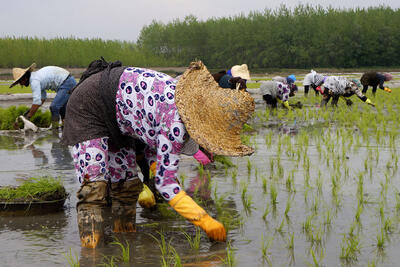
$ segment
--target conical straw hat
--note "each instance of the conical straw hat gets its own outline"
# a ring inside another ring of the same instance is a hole
[[[32,63],[29,67],[25,69],[19,68],[13,68],[12,70],[14,81],[10,86],[10,88],[16,85],[19,81],[24,75],[25,73],[29,71],[33,71],[36,66],[36,63]]]
[[[233,77],[241,77],[242,79],[251,80],[250,75],[247,64],[244,64],[240,65],[236,65],[231,68],[231,73]]]
[[[245,145],[241,142],[240,135],[243,125],[247,121],[254,111],[255,107],[254,100],[248,92],[219,87],[207,69],[201,61],[191,63],[189,67],[182,76],[178,82],[175,94],[175,102],[180,116],[191,138],[208,151],[218,155],[235,156],[243,156],[252,154],[254,149]]]

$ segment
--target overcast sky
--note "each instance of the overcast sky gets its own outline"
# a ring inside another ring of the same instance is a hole
[[[261,11],[267,8],[276,9],[281,3],[289,7],[293,7],[301,3],[305,4],[320,5],[324,7],[330,6],[338,8],[368,7],[382,5],[389,6],[394,9],[400,8],[400,0],[332,0],[328,1],[320,0],[299,1],[295,0],[284,1],[268,0],[144,0],[58,0],[0,0],[0,37],[11,36],[19,37],[23,36],[48,38],[63,37],[114,39],[132,41],[136,41],[143,26],[148,25],[154,20],[166,23],[178,18],[182,19],[186,16],[191,14],[202,20],[212,17],[224,17],[242,14],[247,14],[251,11]]]

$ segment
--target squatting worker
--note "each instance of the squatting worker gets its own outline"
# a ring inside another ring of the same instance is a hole
[[[17,84],[28,87],[30,85],[32,89],[33,102],[31,107],[25,116],[28,120],[32,117],[47,98],[46,90],[51,90],[56,91],[56,95],[50,106],[52,124],[53,128],[58,128],[60,120],[64,120],[66,111],[66,106],[70,95],[69,92],[76,84],[74,77],[70,73],[70,72],[60,67],[54,66],[47,66],[35,71],[33,71],[37,64],[34,63],[26,69],[18,68],[13,68],[13,73],[14,81],[10,86],[10,88]]]
[[[240,134],[243,125],[254,111],[254,99],[245,91],[220,88],[201,61],[191,63],[178,82],[168,75],[152,70],[134,67],[113,66],[90,76],[75,88],[68,103],[67,112],[63,134],[63,142],[73,146],[73,156],[77,176],[81,185],[78,195],[77,212],[81,243],[85,247],[96,247],[101,239],[103,227],[99,225],[104,222],[100,207],[106,204],[107,194],[110,198],[112,213],[118,213],[113,223],[113,230],[123,232],[134,231],[137,195],[142,191],[142,184],[137,174],[135,159],[135,149],[128,140],[134,138],[139,139],[146,144],[145,156],[151,166],[156,162],[155,186],[165,200],[181,215],[205,231],[209,238],[219,241],[226,240],[226,232],[224,226],[210,216],[185,193],[177,181],[180,154],[185,150],[185,146],[193,141],[211,153],[232,156],[240,156],[252,154],[254,150],[241,143]],[[108,181],[112,185],[107,189]]]
[[[227,71],[224,70],[217,73],[212,74],[215,80],[219,85],[219,86],[223,88],[227,88],[245,90],[247,89],[247,84],[246,86],[247,81],[251,79],[247,64],[243,64],[241,65],[235,65],[230,69]]]
[[[392,75],[389,73],[368,72],[367,72],[362,75],[360,81],[363,86],[363,88],[362,93],[366,93],[368,89],[368,86],[372,86],[372,92],[374,96],[379,85],[379,88],[387,92],[391,93],[391,89],[383,85],[385,81],[389,81],[392,80]]]

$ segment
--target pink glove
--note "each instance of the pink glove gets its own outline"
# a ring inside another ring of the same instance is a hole
[[[211,163],[210,159],[199,149],[193,156],[197,161],[203,165],[207,165],[207,164]]]

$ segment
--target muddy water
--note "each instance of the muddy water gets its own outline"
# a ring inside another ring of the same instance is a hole
[[[60,145],[58,136],[46,132],[39,135],[19,136],[0,136],[0,158],[3,159],[0,164],[0,185],[16,185],[24,178],[35,176],[50,175],[57,177],[61,177],[70,196],[66,202],[64,210],[58,213],[26,217],[0,217],[0,257],[2,261],[1,266],[69,266],[65,256],[71,251],[73,255],[78,256],[81,266],[94,266],[109,261],[108,257],[121,255],[119,247],[111,244],[117,238],[124,244],[129,243],[132,258],[131,263],[136,266],[156,266],[160,264],[161,254],[158,244],[152,236],[159,237],[159,232],[163,231],[166,238],[186,262],[201,262],[209,266],[218,265],[225,256],[225,244],[211,243],[203,236],[200,251],[193,254],[182,232],[194,233],[194,228],[184,220],[174,217],[164,217],[158,212],[143,211],[138,205],[137,226],[137,233],[131,234],[112,234],[109,224],[106,228],[105,244],[97,250],[81,249],[76,219],[76,200],[75,193],[80,186],[75,178],[69,149]],[[196,163],[190,158],[183,158],[181,172],[187,174],[186,183],[190,184],[190,178],[196,179]]]
[[[137,232],[129,234],[113,234],[109,223],[106,229],[105,243],[97,250],[81,249],[75,211],[76,200],[75,193],[80,186],[75,178],[69,149],[58,144],[59,136],[48,133],[33,135],[0,136],[0,185],[17,185],[22,178],[44,175],[61,177],[70,196],[61,212],[50,214],[26,217],[0,217],[0,252],[1,266],[69,266],[65,256],[69,253],[78,258],[80,266],[96,266],[107,263],[121,255],[120,248],[112,243],[116,238],[124,244],[130,244],[131,259],[129,264],[118,263],[118,266],[160,266],[162,257],[158,242],[154,238],[160,239],[160,231],[187,266],[225,266],[230,250],[237,266],[314,266],[314,261],[324,266],[354,265],[362,267],[374,262],[378,266],[396,266],[400,259],[398,248],[400,244],[397,191],[400,187],[399,171],[395,164],[395,158],[400,156],[397,150],[399,139],[395,140],[395,146],[390,146],[387,138],[377,145],[373,135],[368,142],[359,137],[359,145],[355,139],[360,135],[357,129],[342,128],[317,122],[282,124],[278,119],[264,123],[255,118],[251,125],[256,129],[251,135],[249,142],[257,149],[251,157],[231,158],[236,167],[224,168],[220,163],[210,167],[211,185],[200,189],[199,196],[208,203],[207,210],[215,217],[217,213],[216,204],[222,204],[235,220],[229,222],[228,243],[212,243],[203,234],[199,251],[191,249],[183,233],[187,232],[193,236],[196,230],[188,223],[180,218],[156,211],[150,212],[137,207]],[[194,185],[202,182],[196,163],[192,158],[184,157],[181,163],[180,174],[186,191],[193,191]],[[359,241],[358,250],[350,260],[342,257],[342,248],[347,248],[345,238],[351,231],[353,225]],[[354,223],[358,205],[357,194],[359,173],[363,173],[365,202],[358,223]],[[328,135],[335,145],[336,159],[327,154],[328,144],[320,141]],[[382,249],[377,246],[377,240],[385,221],[391,226],[384,233],[385,243]],[[351,134],[354,139],[353,145],[343,144],[338,130]],[[334,191],[333,179],[335,172],[339,172],[338,190]],[[255,93],[258,110],[265,107],[259,96]],[[285,140],[290,140],[295,156],[289,153],[288,144]],[[275,205],[272,200],[273,187],[277,194]],[[308,144],[304,153],[304,136],[308,136]],[[290,190],[287,181],[291,174],[293,178]],[[310,218],[310,231],[306,230],[307,218]],[[271,134],[271,146],[265,139]],[[343,156],[341,152],[343,147],[348,147]],[[289,202],[290,210],[285,214]],[[335,171],[334,164],[340,164]]]
[[[210,168],[212,183],[211,192],[203,192],[203,198],[214,197],[214,188],[219,196],[224,196],[224,201],[231,210],[241,216],[242,226],[230,229],[228,239],[234,250],[234,256],[237,266],[259,266],[268,265],[269,260],[273,266],[304,266],[313,262],[310,247],[314,250],[318,261],[322,252],[321,262],[326,266],[336,266],[342,264],[340,257],[343,234],[347,233],[354,217],[356,206],[357,172],[364,169],[364,158],[370,151],[361,145],[357,150],[346,153],[348,158],[346,164],[349,168],[349,177],[343,179],[339,193],[340,205],[335,205],[330,179],[331,167],[327,167],[311,139],[307,152],[311,163],[309,188],[305,187],[305,167],[283,153],[279,154],[275,145],[267,146],[264,137],[273,131],[272,143],[279,143],[279,137],[289,136],[291,141],[295,143],[302,125],[279,125],[268,129],[261,126],[250,140],[258,151],[250,157],[232,159],[237,166],[237,176],[232,175],[234,169]],[[161,254],[158,244],[151,235],[159,237],[158,231],[163,231],[166,239],[173,246],[180,256],[182,261],[194,266],[222,266],[227,258],[227,244],[209,242],[203,235],[199,252],[190,249],[182,230],[194,235],[194,227],[181,219],[143,210],[138,206],[137,232],[132,234],[112,234],[109,225],[106,229],[106,238],[104,246],[96,250],[81,249],[77,227],[75,206],[76,200],[74,194],[79,186],[75,179],[68,148],[59,145],[57,136],[44,133],[38,136],[1,136],[0,141],[1,170],[0,175],[1,185],[17,184],[21,178],[48,174],[62,178],[71,197],[67,201],[62,212],[40,216],[20,217],[0,217],[0,256],[2,260],[2,266],[68,266],[65,256],[69,252],[78,257],[81,266],[93,266],[110,261],[110,257],[121,255],[120,249],[111,243],[116,238],[124,243],[130,243],[131,265],[138,266],[160,266]],[[359,230],[361,247],[355,265],[364,266],[375,260],[379,266],[395,266],[400,259],[397,249],[400,241],[397,227],[394,227],[383,251],[379,251],[375,245],[380,223],[378,208],[381,183],[385,178],[386,162],[393,160],[389,147],[381,146],[378,162],[373,165],[372,177],[365,176],[365,191],[369,199],[360,218],[361,224]],[[283,169],[285,178],[290,171],[294,171],[294,187],[296,192],[288,192],[284,178],[278,178],[275,184],[278,193],[276,208],[271,204],[271,188],[274,180],[270,178],[277,171],[275,162],[275,170],[271,171],[271,161],[279,159]],[[180,172],[186,176],[184,182],[187,192],[198,178],[196,164],[191,158],[184,158]],[[388,190],[386,211],[387,217],[393,216],[393,225],[397,226],[398,220],[394,215],[394,188],[400,188],[397,170],[395,171]],[[317,199],[319,203],[313,219],[314,234],[320,233],[321,239],[312,242],[304,230],[304,223]],[[252,202],[250,210],[245,210],[241,195],[246,184]],[[317,168],[322,172],[322,191],[317,193],[316,186]],[[330,225],[323,224],[327,210],[331,210],[332,220]],[[269,243],[267,259],[262,257],[262,244]],[[293,204],[287,216],[283,215],[289,198]],[[267,177],[267,193],[263,193],[262,180]],[[288,248],[289,240],[293,233],[294,250]],[[267,206],[271,209],[265,220],[262,217]],[[321,132],[331,131],[320,128]],[[249,168],[248,159],[253,165]]]

